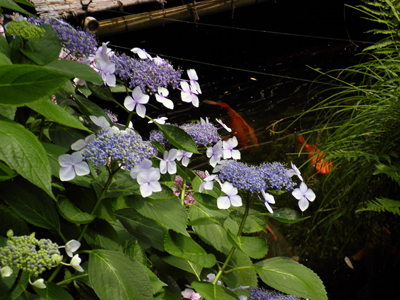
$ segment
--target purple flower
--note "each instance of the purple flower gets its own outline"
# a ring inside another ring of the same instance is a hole
[[[170,174],[176,174],[176,170],[177,171],[175,159],[176,159],[178,150],[176,149],[172,149],[169,151],[165,151],[163,157],[163,158],[160,163],[160,170],[161,174],[166,174],[167,172]]]
[[[296,184],[287,173],[287,169],[284,164],[277,162],[272,163],[265,163],[259,166],[259,171],[265,180],[267,184],[267,188],[275,189],[282,190],[280,189],[292,190]]]
[[[88,165],[83,159],[82,153],[78,152],[74,152],[72,155],[66,154],[59,156],[58,160],[61,167],[59,171],[59,176],[61,181],[69,181],[75,178],[75,175],[84,176],[90,174],[90,170]]]
[[[298,204],[301,211],[305,211],[308,207],[309,205],[309,201],[311,202],[315,200],[316,196],[314,192],[310,189],[307,186],[304,182],[301,182],[300,187],[295,189],[292,191],[292,195],[298,200],[299,200]]]
[[[181,93],[181,97],[183,102],[191,103],[194,105],[192,106],[198,107],[199,105],[199,100],[197,96],[198,92],[191,86],[186,82],[182,80],[180,84],[182,89]]]
[[[222,145],[223,153],[223,158],[226,159],[232,158],[237,160],[241,158],[240,151],[238,150],[232,149],[239,145],[236,137],[234,135],[233,137],[227,140],[228,141],[223,141],[223,147]]]
[[[231,205],[237,207],[242,206],[242,201],[241,196],[237,195],[238,191],[238,189],[234,187],[233,186],[232,184],[228,182],[224,182],[221,188],[221,190],[227,195],[225,196],[218,197],[217,201],[217,205],[219,209],[228,209]]]
[[[199,295],[201,294],[196,293],[193,289],[186,288],[185,290],[181,292],[182,296],[186,299],[196,300],[200,300],[203,298]]]
[[[148,59],[152,60],[152,58],[150,54],[149,54],[144,50],[136,47],[130,50],[132,51],[132,52],[136,54],[142,59]]]
[[[145,170],[141,170],[137,175],[137,182],[138,182],[140,186],[140,191],[143,198],[150,196],[153,192],[159,192],[163,189],[162,188],[159,182],[160,177],[160,173],[159,169],[153,168],[152,168]]]
[[[213,124],[205,122],[195,122],[191,123],[185,124],[178,126],[191,136],[193,140],[197,145],[201,145],[206,146],[212,145],[220,141],[221,139],[219,135],[218,134],[217,129]]]
[[[261,192],[263,196],[265,201],[264,202],[265,205],[268,210],[272,215],[273,211],[269,204],[273,204],[275,203],[274,196],[266,192],[262,191]]]
[[[189,164],[190,158],[193,154],[194,153],[187,152],[182,150],[178,150],[176,159],[178,160],[176,161],[181,161],[182,159],[182,165],[186,167]]]
[[[174,108],[174,104],[171,100],[166,98],[167,97],[169,93],[167,89],[163,87],[158,87],[158,94],[155,95],[157,101],[161,103],[166,107],[170,109],[172,109]]]
[[[127,96],[124,101],[124,105],[129,111],[133,111],[136,106],[136,111],[139,116],[143,118],[145,117],[146,108],[145,108],[144,104],[147,104],[149,100],[149,96],[145,94],[143,94],[139,86],[137,86],[132,92],[132,98],[131,96]]]
[[[199,83],[196,81],[198,81],[198,77],[196,71],[194,69],[190,69],[186,71],[190,80],[190,83],[193,88],[197,93],[197,94],[201,94],[202,93],[200,87]]]
[[[211,175],[203,179],[205,180],[200,184],[199,189],[200,194],[204,189],[208,190],[212,190],[213,189],[213,185],[214,181],[213,180],[218,176],[216,175]]]
[[[291,295],[287,295],[274,291],[270,291],[260,288],[256,287],[252,287],[250,291],[250,295],[248,299],[249,300],[300,300],[300,298]]]
[[[223,157],[222,142],[220,141],[212,147],[207,148],[206,154],[209,159],[210,157],[210,161],[209,162],[212,167],[215,167],[217,163],[219,163],[221,159],[222,155]]]

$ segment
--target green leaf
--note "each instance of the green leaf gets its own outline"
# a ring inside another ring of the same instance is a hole
[[[139,214],[136,210],[131,208],[115,211],[115,215],[125,228],[129,232],[136,238],[142,242],[147,244],[151,246],[160,251],[164,251],[164,242],[167,232],[167,230],[156,222],[150,219],[146,218]]]
[[[47,229],[58,231],[60,230],[60,224],[57,210],[54,201],[41,190],[32,185],[27,181],[20,179],[14,179],[13,182],[5,182],[0,185],[1,192],[0,197],[22,218],[33,225]]]
[[[99,86],[89,82],[87,82],[87,85],[95,97],[96,97],[102,100],[116,102],[111,92],[110,87],[103,85],[101,85]]]
[[[190,237],[179,234],[172,231],[169,231],[165,240],[164,245],[165,251],[172,255],[186,259],[206,268],[210,268],[216,264],[216,257],[212,254],[207,254],[207,252]]]
[[[85,139],[88,134],[83,134],[83,132],[77,129],[71,128],[72,127],[67,127],[57,123],[53,123],[50,127],[49,132],[50,137],[54,144],[55,144],[62,147],[67,149],[71,149],[71,145],[75,142],[80,139]]]
[[[67,221],[77,224],[86,224],[91,222],[94,220],[94,216],[91,215],[85,212],[83,212],[71,202],[64,196],[60,196],[58,199],[58,207],[61,214]]]
[[[171,125],[166,125],[158,124],[156,121],[155,123],[163,133],[164,135],[168,140],[171,144],[179,149],[189,152],[197,154],[201,154],[198,151],[197,147],[190,135],[189,135],[183,130],[178,127]]]
[[[8,65],[12,64],[11,60],[4,54],[2,53],[0,53],[0,65]]]
[[[90,283],[97,295],[103,300],[149,300],[153,299],[152,294],[152,288],[150,280],[144,267],[138,262],[123,253],[107,250],[98,249],[91,251],[89,257],[89,262],[88,273]]]
[[[29,235],[30,231],[26,222],[13,211],[10,207],[5,207],[7,206],[0,205],[0,236],[6,236],[7,231],[10,229],[14,230],[13,231],[15,236],[25,235]]]
[[[47,153],[52,176],[59,178],[59,171],[61,167],[58,160],[58,157],[68,152],[69,149],[63,147],[48,143],[42,143],[43,148],[44,148]]]
[[[283,257],[276,257],[270,259],[264,260],[254,264],[254,266],[258,274],[264,283],[282,292],[303,298],[319,300],[328,299],[325,288],[320,278],[313,271],[289,258]]]
[[[14,65],[3,65],[0,69],[0,103],[15,106],[21,106],[31,102],[46,99],[50,99],[52,95],[58,91],[69,78],[64,75],[36,65]]]
[[[118,235],[114,228],[106,221],[101,219],[97,219],[90,224],[86,231],[84,235],[85,240],[90,246],[93,249],[97,248],[117,251],[122,250],[122,248],[119,243]]]
[[[20,3],[24,5],[30,6],[31,7],[35,7],[35,5],[26,0],[14,0],[15,2]]]
[[[264,258],[268,251],[268,247],[266,239],[259,237],[253,237],[237,236],[229,231],[228,232],[228,239],[231,244],[236,248],[240,250],[247,255],[252,258],[259,259]]]
[[[34,289],[39,296],[47,300],[73,300],[74,298],[63,288],[52,282],[46,282],[46,289],[39,289],[34,287]]]
[[[150,202],[143,200],[139,200],[139,199],[132,203],[132,206],[142,215],[155,221],[169,229],[173,230],[184,235],[188,236],[190,235],[186,232],[187,214],[185,207],[181,205],[180,201],[175,197],[170,200],[162,202]]]
[[[29,273],[27,272],[22,272],[21,276],[18,280],[17,286],[9,296],[9,297],[5,299],[9,300],[20,299],[19,296],[26,291],[28,284]],[[17,267],[13,267],[13,274],[9,277],[5,278],[1,278],[0,285],[0,295],[5,295],[7,292],[13,285],[17,279],[18,271]]]
[[[0,181],[4,181],[12,178],[19,175],[18,174],[18,173],[13,170],[7,165],[0,161]]]
[[[0,160],[5,162],[22,176],[34,184],[42,189],[54,199],[51,188],[51,171],[47,155],[41,144],[32,133],[19,124],[11,121],[0,116]]]
[[[212,285],[214,284],[207,282],[203,282],[195,281],[191,284],[198,294],[199,293],[202,297],[203,299],[208,300],[237,300],[239,299],[237,295],[231,291],[224,287],[219,285]]]
[[[27,106],[38,113],[50,120],[66,126],[90,132],[92,132],[87,128],[80,122],[78,118],[73,116],[64,109],[58,105],[54,103],[49,99],[43,99],[45,100],[37,101],[32,103],[28,103]]]
[[[217,206],[217,198],[216,198],[213,196],[201,193],[193,193],[193,197],[196,201],[200,203],[205,207],[212,210],[219,210],[219,208]]]
[[[24,48],[20,48],[20,51],[26,56],[35,62],[40,65],[45,65],[57,59],[58,61],[61,50],[61,43],[59,38],[57,34],[51,25],[43,25],[38,27],[46,30],[45,34],[42,38],[34,39],[27,41]],[[68,77],[71,78],[71,76]]]
[[[300,222],[310,218],[310,216],[309,216],[302,218],[302,216],[298,211],[288,208],[282,208],[275,210],[273,214],[270,215],[272,218],[283,223],[288,223],[290,224]]]
[[[50,63],[45,65],[44,67],[58,72],[69,76],[70,77],[74,77],[94,83],[99,84],[103,84],[103,81],[99,73],[94,70],[89,66],[85,64],[76,61],[68,60],[55,60]]]
[[[5,105],[0,105],[0,115],[1,115],[11,120],[11,121],[14,120],[15,115],[17,110],[17,107]]]
[[[227,254],[230,252],[231,248],[230,244],[227,238],[227,234],[225,229],[221,225],[215,224],[211,224],[207,225],[201,225],[193,226],[195,231],[202,240],[206,243],[212,246],[217,250],[223,253]],[[189,217],[191,221],[204,218],[228,218],[228,211],[217,210],[219,211],[210,210],[199,204],[191,206],[189,210]]]
[[[11,50],[6,38],[2,35],[0,35],[0,53],[4,54],[6,57],[10,59],[10,54]]]
[[[183,270],[192,274],[196,275],[197,278],[200,278],[201,272],[203,268],[203,267],[193,262],[186,260],[186,259],[174,256],[168,256],[162,258],[165,262],[174,267]]]
[[[253,263],[249,257],[240,251],[235,251],[229,263],[229,268],[232,269],[246,267],[250,268],[236,270],[227,274],[224,274],[221,279],[228,287],[232,288],[236,288],[240,286],[257,286],[258,279],[256,272],[252,267]]]
[[[22,8],[18,5],[12,0],[0,0],[0,7],[2,7],[10,9],[10,10],[18,12],[32,16],[29,12]]]
[[[167,284],[166,284],[159,279],[151,270],[144,265],[143,264],[144,269],[145,269],[150,280],[150,281],[152,288],[152,293],[155,294],[161,291],[164,286],[167,286]]]

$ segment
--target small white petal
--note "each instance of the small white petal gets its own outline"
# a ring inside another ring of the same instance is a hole
[[[304,197],[303,198],[299,200],[298,204],[301,211],[305,211],[308,208],[309,204],[308,200]]]
[[[0,268],[0,272],[1,278],[4,278],[9,277],[13,274],[13,270],[8,266],[4,266],[6,267]]]
[[[80,266],[81,260],[79,257],[79,254],[77,254],[72,257],[74,258],[72,258],[70,263],[72,267],[76,270],[80,272],[84,272],[84,269]]]
[[[230,207],[231,203],[229,199],[230,198],[226,196],[222,196],[217,199],[217,207],[220,209],[228,209]]]
[[[44,283],[44,279],[40,278],[41,279],[38,279],[34,282],[31,284],[35,287],[41,289],[45,289],[46,287],[46,285]]]
[[[234,195],[230,197],[230,199],[232,206],[237,207],[243,206],[242,205],[242,200],[240,196],[238,195]]]
[[[133,111],[135,109],[136,103],[131,96],[127,96],[124,101],[124,104],[125,108],[129,110],[129,111]]]
[[[59,176],[61,181],[69,181],[74,179],[76,175],[75,172],[74,167],[72,165],[65,167],[61,167],[59,171]]]
[[[67,253],[67,254],[69,257],[73,257],[73,252],[75,252],[80,248],[81,244],[79,241],[75,240],[71,240],[65,245],[65,249]]]

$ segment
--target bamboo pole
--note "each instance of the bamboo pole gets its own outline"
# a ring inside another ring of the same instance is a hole
[[[148,12],[120,17],[99,21],[99,27],[96,33],[99,36],[103,37],[117,34],[121,34],[153,27],[161,26],[168,23],[173,23],[174,21],[169,19],[187,20],[194,19],[198,16],[204,16],[230,10],[233,8],[238,8],[263,2],[269,0],[206,0],[193,4],[193,3],[167,9]]]

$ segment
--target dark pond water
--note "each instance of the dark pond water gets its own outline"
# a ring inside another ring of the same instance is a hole
[[[277,0],[235,10],[233,20],[230,12],[201,18],[199,22],[181,22],[123,35],[103,38],[123,51],[136,47],[143,48],[154,56],[158,55],[171,61],[174,66],[180,66],[184,69],[194,68],[197,72],[203,93],[200,97],[200,107],[196,109],[187,104],[177,105],[173,112],[161,110],[148,111],[151,116],[168,116],[170,123],[181,123],[205,117],[227,119],[227,113],[220,107],[206,104],[202,100],[223,101],[240,114],[247,123],[253,127],[259,143],[258,148],[242,152],[242,160],[254,164],[268,161],[295,162],[300,165],[306,160],[295,155],[296,149],[295,133],[311,128],[314,121],[312,116],[301,123],[296,123],[280,135],[271,135],[269,129],[274,122],[302,111],[319,100],[315,93],[336,83],[328,78],[319,78],[312,84],[319,74],[313,68],[324,72],[356,64],[360,58],[355,56],[366,44],[358,41],[370,42],[370,37],[362,33],[374,26],[370,23],[363,21],[355,10],[344,8],[344,3],[358,5],[360,1],[293,1]],[[300,241],[305,239],[310,224],[283,226],[274,223],[282,233],[292,253],[300,256],[300,262],[310,267],[321,276],[327,288],[330,299],[382,299],[382,295],[389,295],[393,292],[392,275],[384,276],[377,282],[372,281],[367,267],[363,266],[356,271],[349,269],[343,261],[344,254],[338,254],[339,245],[329,251],[329,255],[322,255],[318,241],[314,240],[305,245]],[[138,121],[133,125],[137,129],[146,128],[146,123]],[[277,128],[284,129],[294,118],[289,118]],[[204,161],[196,161],[194,168],[204,168]],[[331,39],[314,38],[315,36],[326,37]],[[349,37],[357,42],[351,44]],[[276,32],[293,34],[284,35]],[[180,99],[177,92],[176,99]]]

